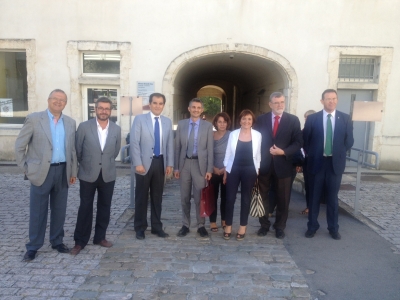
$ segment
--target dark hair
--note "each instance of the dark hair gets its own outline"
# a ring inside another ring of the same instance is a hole
[[[326,89],[322,94],[322,98],[321,99],[323,100],[326,93],[335,93],[337,97],[337,93],[336,90],[332,89]]]
[[[251,110],[247,109],[243,110],[242,111],[239,115],[238,117],[239,123],[243,117],[249,115],[251,116],[253,121],[252,124],[253,125],[255,124],[256,120],[256,118],[254,114]]]
[[[188,107],[190,107],[193,102],[196,102],[201,104],[203,109],[203,106],[204,108],[203,101],[199,98],[193,98],[189,103]]]
[[[66,94],[63,90],[59,89],[55,89],[52,91],[51,92],[48,97],[48,99],[50,99],[52,95],[52,94],[58,92],[56,93],[61,93],[65,95],[65,96],[67,100],[67,96]]]
[[[164,95],[160,93],[152,93],[149,97],[149,104],[151,104],[153,99],[153,97],[159,98],[163,98],[163,102],[164,104],[166,103],[166,99]]]
[[[104,96],[101,97],[96,101],[95,106],[97,108],[99,103],[101,102],[102,103],[109,103],[110,105],[111,110],[113,105],[113,104],[111,100],[108,98]]]
[[[213,120],[213,124],[216,129],[218,130],[217,126],[217,122],[220,117],[222,117],[225,121],[226,123],[227,121],[227,128],[230,128],[231,124],[231,121],[229,115],[225,112],[221,112],[217,114],[216,114]]]
[[[269,100],[271,102],[273,98],[279,98],[284,97],[284,94],[280,92],[274,92],[270,95]]]

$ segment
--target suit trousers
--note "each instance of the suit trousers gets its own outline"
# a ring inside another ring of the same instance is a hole
[[[248,166],[237,166],[233,164],[231,172],[227,174],[227,181],[226,185],[227,192],[226,215],[226,225],[231,226],[233,222],[233,218],[234,208],[235,203],[239,184],[241,185],[241,199],[240,222],[240,226],[247,226],[250,209],[252,189],[255,183],[257,178],[257,174],[255,168],[253,164]]]
[[[320,205],[320,200],[323,194],[325,195],[326,205],[327,203],[326,211],[328,230],[333,233],[337,233],[339,228],[338,221],[338,194],[340,187],[342,176],[342,174],[335,174],[333,168],[332,157],[324,157],[322,166],[319,172],[315,174],[308,173],[309,181],[310,204],[308,218],[308,230],[315,232],[319,229],[318,217]]]
[[[276,213],[275,222],[273,226],[276,230],[277,229],[285,230],[286,224],[288,217],[288,213],[290,198],[292,182],[292,176],[284,178],[278,178],[274,168],[273,162],[270,169],[267,174],[259,174],[259,186],[261,197],[262,197],[266,215],[260,218],[259,217],[260,226],[269,230],[271,223],[269,220],[268,211],[269,213],[269,199],[268,194],[271,187],[271,184],[273,181],[275,194],[276,204]]]
[[[211,183],[213,185],[214,191],[215,201],[215,205],[214,212],[210,215],[209,219],[211,223],[215,223],[217,219],[218,206],[218,202],[219,190],[221,190],[220,212],[221,216],[221,221],[225,221],[226,199],[226,186],[223,182],[223,175],[220,175],[212,174]]]
[[[95,234],[92,242],[95,244],[99,243],[106,238],[106,233],[110,218],[111,203],[114,189],[115,181],[104,182],[102,175],[102,171],[101,170],[96,181],[91,183],[86,181],[80,180],[80,206],[78,212],[77,222],[74,235],[75,244],[79,245],[83,248],[88,244],[92,230],[94,197],[97,189],[97,207],[95,227]]]
[[[193,187],[193,195],[196,214],[197,227],[199,228],[204,226],[205,222],[205,218],[200,216],[200,208],[201,190],[206,186],[206,181],[203,175],[201,175],[198,159],[185,159],[185,161],[181,172],[180,173],[180,191],[181,195],[182,215],[182,224],[190,229],[190,221],[191,199],[192,185]]]
[[[66,213],[68,192],[68,185],[66,175],[66,165],[51,166],[44,182],[41,186],[36,186],[31,183],[30,194],[30,210],[29,233],[29,241],[26,245],[26,249],[36,251],[43,246],[47,223],[49,200],[50,197],[50,243],[54,246],[63,243],[64,231],[64,225]]]
[[[155,232],[160,232],[163,228],[161,220],[162,204],[162,198],[165,176],[163,158],[159,157],[160,158],[153,158],[149,170],[145,175],[135,174],[136,181],[135,198],[135,210],[134,225],[135,231],[144,231],[148,228],[147,215],[149,192],[150,191],[151,221],[151,230]]]

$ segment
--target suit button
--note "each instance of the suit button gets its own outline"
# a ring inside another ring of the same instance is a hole
[[[101,165],[101,163],[98,164]]]

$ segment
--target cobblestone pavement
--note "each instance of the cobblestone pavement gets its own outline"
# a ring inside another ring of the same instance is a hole
[[[75,257],[52,250],[48,242],[39,250],[37,258],[31,263],[21,262],[28,234],[29,206],[29,182],[22,180],[22,175],[0,174],[0,231],[2,235],[0,242],[0,299],[175,299],[310,299],[310,294],[305,279],[282,243],[271,234],[263,238],[257,237],[258,221],[250,217],[246,238],[241,243],[235,240],[225,241],[222,237],[222,231],[210,234],[210,238],[201,239],[196,233],[196,228],[192,227],[187,237],[183,238],[175,237],[181,225],[181,215],[178,184],[175,180],[168,182],[166,186],[163,209],[163,220],[166,232],[170,234],[170,238],[162,239],[150,234],[148,229],[145,241],[136,241],[132,222],[126,209],[129,203],[130,183],[130,176],[118,176],[113,199],[111,222],[106,237],[115,243],[109,250],[90,244]],[[73,235],[79,202],[78,191],[79,185],[74,185],[69,192],[69,198],[64,241],[68,246],[73,247]],[[237,230],[239,206],[236,206],[233,231]],[[192,221],[195,211],[192,206]]]
[[[400,176],[392,175],[383,175],[376,178],[368,178],[372,176],[365,176],[361,184],[359,207],[359,213],[354,216],[359,219],[371,227],[376,232],[394,245],[393,250],[400,255],[400,184],[398,183]],[[347,210],[352,213],[355,199],[355,190],[340,190],[339,197],[342,202],[348,205]],[[356,187],[356,180],[355,176],[346,176],[344,181]],[[371,179],[381,182],[372,182]]]

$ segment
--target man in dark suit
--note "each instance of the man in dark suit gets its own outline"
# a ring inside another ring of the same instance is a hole
[[[75,244],[70,253],[76,255],[86,246],[90,238],[92,228],[93,212],[93,203],[96,190],[98,194],[97,201],[97,209],[95,231],[93,243],[105,247],[111,247],[112,243],[106,240],[106,231],[109,223],[110,217],[111,202],[115,184],[116,174],[115,158],[118,156],[121,144],[121,128],[113,122],[109,120],[112,110],[112,101],[106,97],[100,97],[95,104],[96,117],[80,124],[76,133],[76,149],[79,166],[78,177],[80,181],[80,204],[74,236]]]
[[[272,180],[275,189],[277,205],[275,222],[273,226],[275,230],[276,237],[280,239],[285,238],[284,230],[286,226],[291,189],[292,165],[292,156],[301,148],[303,143],[299,119],[294,115],[284,112],[285,106],[285,98],[283,94],[279,92],[275,92],[270,95],[269,102],[271,112],[265,114],[258,117],[254,128],[262,134],[261,155],[261,162],[259,176],[259,186],[266,214],[264,217],[259,218],[261,227],[258,231],[258,236],[265,236],[269,230],[271,224],[268,217],[269,207],[269,201],[268,194]]]
[[[180,179],[180,184],[183,224],[182,228],[178,231],[178,236],[182,237],[187,235],[190,227],[190,205],[192,187],[193,185],[193,195],[196,212],[196,217],[198,230],[197,231],[201,237],[207,237],[208,233],[204,226],[205,224],[205,218],[200,216],[200,206],[201,190],[206,186],[206,180],[211,180],[213,169],[213,125],[207,121],[201,119],[201,115],[204,109],[200,98],[195,98],[190,101],[188,109],[190,113],[190,118],[179,121],[176,134],[175,143],[174,174],[175,178]]]
[[[331,88],[323,92],[321,102],[324,108],[322,111],[308,116],[303,132],[304,144],[304,149],[307,156],[307,170],[309,178],[310,204],[308,218],[308,229],[304,236],[311,239],[319,228],[318,217],[321,197],[324,190],[327,206],[327,220],[329,233],[333,239],[339,240],[341,237],[338,231],[339,227],[338,222],[338,193],[346,162],[346,153],[352,146],[354,142],[353,133],[353,126],[349,115],[336,110],[337,102],[337,92]]]
[[[37,251],[43,246],[47,222],[49,199],[51,211],[50,228],[50,241],[52,248],[61,253],[69,253],[69,248],[63,244],[64,230],[63,228],[66,214],[68,187],[76,182],[77,166],[77,161],[75,149],[75,136],[76,124],[74,120],[62,113],[67,103],[67,96],[64,91],[57,89],[50,93],[48,100],[48,109],[42,112],[33,113],[27,116],[24,124],[16,140],[15,147],[16,162],[24,171],[26,176],[31,183],[30,198],[29,242],[25,245],[27,250],[23,260],[27,262],[35,259]]]
[[[136,238],[142,241],[145,237],[145,231],[148,225],[147,220],[148,196],[150,190],[151,212],[151,233],[163,238],[170,236],[164,232],[161,220],[162,202],[162,198],[165,176],[172,174],[173,168],[173,140],[172,123],[170,119],[161,115],[166,102],[165,95],[158,93],[152,93],[149,98],[150,113],[136,116],[131,129],[130,146],[132,164],[135,168],[136,187],[135,192],[135,211],[134,226],[136,233]]]

